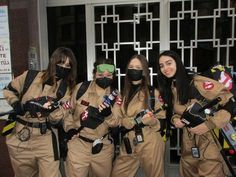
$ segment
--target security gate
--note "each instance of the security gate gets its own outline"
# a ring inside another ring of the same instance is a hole
[[[88,1],[70,0],[69,2],[61,0],[48,0],[48,6],[66,6],[70,8],[72,13],[75,5],[84,5],[85,10],[84,14],[86,27],[87,69],[87,78],[92,80],[92,75],[93,63],[96,57],[103,56],[114,59],[117,69],[118,88],[121,90],[127,62],[128,59],[136,53],[145,55],[149,62],[151,84],[156,84],[156,59],[161,51],[170,49],[179,53],[186,67],[191,70],[198,72],[204,71],[216,63],[220,63],[231,67],[234,75],[236,63],[235,32],[235,16],[236,0],[162,0],[150,1],[116,0],[118,1],[104,0]],[[171,138],[167,143],[166,160],[166,176],[178,176],[178,167],[180,155],[180,134],[179,130],[174,129]],[[142,176],[141,170],[136,176]],[[57,45],[61,45],[59,40]]]

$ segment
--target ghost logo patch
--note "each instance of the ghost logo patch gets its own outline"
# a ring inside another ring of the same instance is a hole
[[[224,84],[228,91],[232,89],[233,85],[233,82],[231,78],[227,73],[222,71],[220,77],[219,82],[223,84]]]
[[[206,90],[210,90],[214,88],[214,84],[212,82],[208,81],[207,81],[203,83],[203,88]]]
[[[84,121],[88,118],[88,111],[86,110],[83,112],[82,113],[80,116],[81,120]]]
[[[122,103],[122,99],[121,98],[117,96],[115,102],[116,104],[120,106]]]

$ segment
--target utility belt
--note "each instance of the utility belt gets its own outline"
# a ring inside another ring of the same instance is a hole
[[[123,140],[123,144],[124,143],[127,154],[131,154],[132,153],[132,149],[130,141],[128,137],[124,135],[126,135],[129,132],[134,131],[135,135],[134,140],[133,138],[133,143],[136,147],[136,145],[144,142],[143,130],[142,129],[146,126],[142,123],[138,124],[137,124],[131,129],[127,129],[124,127],[120,127],[121,141],[122,142]]]
[[[122,137],[123,137],[128,133],[132,131],[136,131],[136,130],[144,128],[145,126],[142,122],[141,124],[137,126],[136,124],[133,128],[129,129],[127,129],[123,126],[119,127],[119,131],[120,131]]]
[[[40,132],[41,134],[45,134],[47,130],[47,129],[51,129],[51,124],[48,122],[29,122],[22,119],[18,117],[16,117],[16,121],[23,125],[27,126],[28,127],[36,128],[40,128]]]
[[[142,123],[138,124],[137,124],[131,129],[126,129],[126,128],[122,126],[121,128],[120,126],[120,136],[121,134],[120,138],[121,138],[120,142],[124,141],[122,142],[124,143],[127,154],[131,154],[132,153],[132,149],[130,141],[128,137],[129,136],[124,136],[128,133],[132,131],[134,131],[135,135],[134,139],[133,140],[134,147],[135,146],[139,144],[144,142],[143,129],[146,125],[145,125]],[[158,131],[156,131],[161,133],[161,130]],[[162,137],[165,136],[161,134]]]
[[[92,154],[97,154],[101,152],[99,151],[101,151],[103,147],[103,143],[102,141],[109,133],[109,132],[107,133],[100,138],[93,140],[88,138],[81,135],[79,135],[79,138],[84,141],[90,143],[92,143],[92,151],[91,149]]]
[[[24,142],[29,140],[30,138],[31,131],[30,130],[28,127],[37,128],[39,128],[42,135],[45,134],[46,134],[47,130],[51,130],[52,134],[52,140],[54,155],[54,159],[57,160],[60,158],[60,153],[58,149],[58,144],[56,135],[54,131],[53,132],[51,127],[52,127],[51,123],[46,121],[44,122],[29,122],[22,119],[18,117],[16,117],[16,121],[25,126],[16,134],[16,135],[20,141]]]

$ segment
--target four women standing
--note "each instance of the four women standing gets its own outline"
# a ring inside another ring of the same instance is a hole
[[[146,177],[164,177],[164,162],[165,144],[160,132],[161,126],[160,122],[166,118],[166,114],[162,107],[165,101],[173,112],[172,122],[177,128],[183,128],[183,139],[181,149],[180,173],[182,177],[206,176],[213,177],[225,175],[222,158],[211,132],[215,127],[220,128],[229,122],[232,111],[229,105],[232,94],[226,91],[225,87],[214,80],[198,75],[192,76],[187,73],[178,55],[171,51],[166,51],[160,54],[157,64],[158,72],[158,90],[150,87],[148,64],[147,59],[141,55],[134,55],[128,63],[122,95],[123,101],[121,100],[120,95],[112,86],[115,76],[115,66],[111,59],[101,58],[95,61],[93,73],[94,78],[91,82],[86,81],[75,86],[76,72],[76,62],[72,51],[66,48],[58,48],[52,55],[47,71],[39,72],[27,91],[23,96],[19,97],[22,92],[27,72],[13,80],[4,90],[4,95],[17,114],[17,122],[14,132],[7,137],[7,143],[12,163],[16,176],[23,177],[44,176],[59,177],[59,162],[54,160],[53,142],[50,128],[63,120],[64,127],[70,137],[68,144],[68,153],[66,164],[68,177],[85,177],[89,176],[103,177],[116,176],[134,177],[139,167],[143,168]],[[205,101],[209,101],[220,98],[219,105],[221,109],[217,110],[211,118],[207,116],[206,121],[194,127],[187,127],[182,120],[183,116],[190,116],[189,111],[192,107]],[[110,127],[121,126],[121,142],[120,153],[112,164],[114,149],[110,135]],[[70,99],[71,105],[62,106]],[[46,125],[46,130],[41,127]]]

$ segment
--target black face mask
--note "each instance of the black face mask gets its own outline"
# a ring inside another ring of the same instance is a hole
[[[97,78],[96,80],[96,84],[100,87],[104,89],[105,89],[111,85],[113,80],[110,78],[105,77],[101,78]]]
[[[60,79],[63,79],[68,76],[69,73],[71,69],[70,68],[66,68],[58,65],[56,65],[56,77]]]
[[[129,69],[128,70],[127,74],[131,81],[137,81],[142,79],[142,74],[143,70]]]

